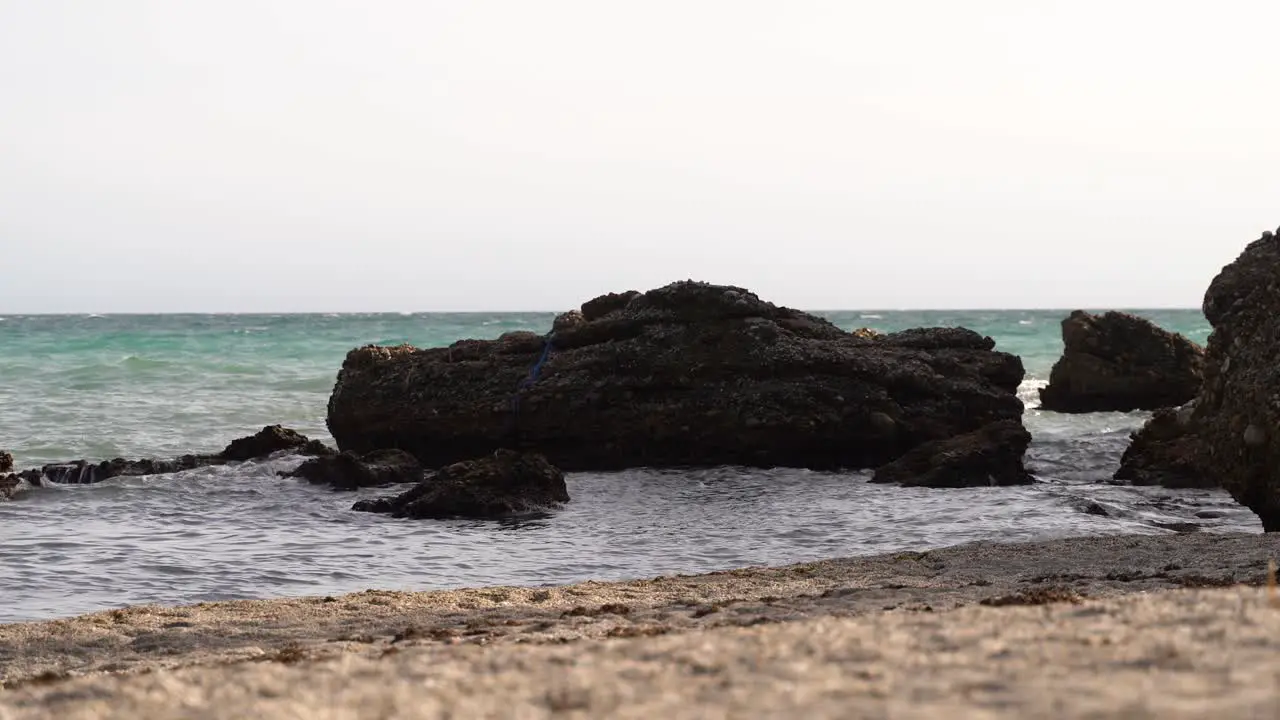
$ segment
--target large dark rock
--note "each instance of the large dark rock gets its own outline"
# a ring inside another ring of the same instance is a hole
[[[91,484],[117,477],[169,474],[201,467],[266,458],[278,452],[286,451],[309,455],[326,455],[335,452],[319,441],[311,440],[293,430],[276,425],[265,427],[254,435],[234,440],[219,454],[184,455],[174,459],[152,459],[130,460],[120,458],[94,463],[84,460],[47,464],[41,467],[21,471],[15,475],[35,487],[47,482],[57,484]]]
[[[398,496],[360,501],[353,506],[354,510],[390,514],[396,517],[423,518],[467,517],[472,518],[496,518],[544,509],[569,501],[563,473],[540,455],[500,449],[487,458],[456,463],[445,467],[412,489]]]
[[[348,452],[313,458],[304,462],[297,468],[291,471],[278,473],[283,477],[295,477],[304,479],[313,484],[324,484],[340,490],[353,490],[361,488],[422,481],[424,470],[415,457],[400,450],[380,450],[361,456]]]
[[[1160,478],[1162,483],[1181,482],[1220,486],[1258,515],[1266,532],[1280,531],[1280,361],[1280,240],[1269,232],[1249,246],[1214,278],[1203,299],[1202,310],[1213,329],[1207,344],[1203,386],[1190,411],[1159,413],[1136,435],[1117,477],[1137,482],[1140,476]]]
[[[900,458],[877,469],[871,482],[940,488],[1019,485],[1033,483],[1034,479],[1023,464],[1023,457],[1031,439],[1030,433],[1018,421],[1004,420],[984,426],[978,430],[947,439],[928,442],[913,449]]]
[[[1207,465],[1208,459],[1191,426],[1195,403],[1189,403],[1181,408],[1164,408],[1156,411],[1140,430],[1131,434],[1131,441],[1113,478],[1135,485],[1156,485],[1171,488],[1210,488],[1216,484]]]
[[[1019,357],[994,351],[991,339],[963,329],[929,329],[861,338],[815,316],[771,304],[740,288],[683,281],[639,295],[607,296],[584,304],[580,320],[563,321],[535,383],[529,381],[544,351],[546,338],[530,332],[509,333],[494,341],[467,340],[439,349],[367,346],[348,353],[329,403],[327,424],[341,449],[362,453],[385,447],[403,448],[430,468],[488,454],[503,446],[538,451],[564,470],[613,469],[641,466],[709,466],[725,464],[822,468],[878,466],[927,441],[948,438],[999,420],[1019,421],[1023,408],[1015,393],[1024,373]],[[527,385],[516,401],[512,394],[521,384]]]
[[[1196,434],[1213,480],[1259,516],[1266,532],[1280,531],[1280,240],[1269,234],[1250,244],[1234,262],[1226,266],[1212,282],[1205,295],[1202,309],[1213,330],[1208,343],[1205,381],[1191,417],[1191,431]]]
[[[1048,386],[1040,390],[1041,407],[1046,410],[1069,413],[1144,410],[1178,406],[1191,400],[1199,390],[1203,373],[1203,349],[1178,334],[1167,331],[1140,317],[1113,311],[1098,315],[1076,310],[1061,323],[1065,352],[1052,369]]]

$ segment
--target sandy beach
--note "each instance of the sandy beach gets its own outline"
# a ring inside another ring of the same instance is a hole
[[[1280,613],[1265,587],[1268,560],[1280,555],[1280,537],[1190,534],[1073,539],[1018,545],[979,543],[932,551],[633,581],[540,588],[499,587],[418,593],[371,590],[346,596],[214,603],[185,607],[134,607],[55,621],[0,625],[0,718],[325,718],[638,717],[709,718],[824,717],[1273,717],[1280,690]]]

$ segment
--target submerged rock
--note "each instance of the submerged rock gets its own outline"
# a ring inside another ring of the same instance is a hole
[[[328,405],[328,425],[341,450],[362,453],[385,447],[404,448],[430,468],[489,454],[501,446],[537,451],[565,470],[598,470],[637,467],[740,465],[764,467],[858,468],[879,466],[924,442],[952,437],[1000,420],[1019,421],[1023,408],[1015,393],[1024,373],[1019,357],[993,350],[993,340],[964,329],[925,329],[874,337],[851,334],[816,316],[766,303],[745,289],[685,281],[647,292],[604,296],[586,303],[549,340],[533,333],[509,333],[494,341],[465,340],[440,349],[366,346],[348,353]]]
[[[353,506],[353,510],[390,514],[396,517],[421,518],[447,518],[452,517],[495,518],[548,508],[569,501],[563,473],[540,455],[500,449],[490,457],[456,463],[445,467],[410,490],[398,496],[360,501]]]
[[[120,458],[94,463],[84,460],[47,464],[41,467],[21,471],[15,475],[35,487],[47,482],[55,484],[92,484],[116,477],[167,474],[213,465],[221,465],[255,459],[264,459],[279,452],[294,452],[306,455],[326,455],[335,452],[319,441],[311,440],[293,430],[275,425],[265,427],[254,435],[234,440],[219,454],[184,455],[174,459],[152,459],[130,460]]]
[[[1144,410],[1178,406],[1192,399],[1200,389],[1203,373],[1203,350],[1185,337],[1162,329],[1145,319],[1130,314],[1111,311],[1098,316],[1077,310],[1062,322],[1064,353],[1052,369],[1048,386],[1040,390],[1041,409],[1069,413]]]
[[[418,460],[411,455],[399,450],[380,450],[360,456],[347,452],[307,460],[294,470],[278,474],[283,477],[295,477],[304,479],[313,484],[328,485],[340,490],[353,490],[361,488],[422,481],[424,471]]]
[[[1035,481],[1022,462],[1031,438],[1030,434],[1018,421],[1006,420],[989,424],[975,431],[947,439],[928,442],[913,449],[900,458],[877,469],[871,483],[898,483],[903,485],[939,488],[1022,485]]]

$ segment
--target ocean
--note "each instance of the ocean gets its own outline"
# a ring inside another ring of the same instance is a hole
[[[1015,541],[1116,533],[1262,531],[1255,517],[1220,491],[1122,487],[1106,484],[1143,413],[1058,414],[1039,411],[1035,395],[1061,350],[1060,323],[1067,311],[844,311],[819,313],[845,329],[867,327],[887,331],[924,326],[964,326],[995,338],[999,349],[1022,356],[1028,374],[1020,393],[1029,408],[1024,419],[1034,438],[1027,464],[1042,483],[1028,487],[930,490],[868,484],[869,474],[727,468],[675,472],[642,469],[569,475],[570,504],[552,513],[500,522],[399,520],[349,510],[356,499],[389,491],[338,492],[276,477],[299,459],[200,469],[169,476],[116,479],[97,485],[38,488],[0,508],[0,622],[44,619],[140,603],[178,604],[227,599],[329,594],[367,589],[423,589],[502,584],[532,585],[644,577],[943,546],[975,540]],[[13,452],[18,468],[74,459],[164,457],[219,450],[230,440],[277,422],[331,443],[323,422],[329,394],[346,351],[366,343],[439,346],[461,338],[493,338],[509,330],[547,331],[553,313],[4,316],[0,320],[0,448]],[[1203,344],[1210,330],[1199,310],[1131,310]]]

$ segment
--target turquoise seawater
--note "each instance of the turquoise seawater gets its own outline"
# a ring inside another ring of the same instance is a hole
[[[1260,531],[1258,521],[1221,491],[1183,491],[1116,486],[1106,483],[1144,412],[1063,416],[1035,408],[1035,395],[1061,351],[1060,323],[1066,311],[821,312],[843,328],[870,327],[887,331],[923,326],[965,326],[994,337],[1000,349],[1022,356],[1029,375],[1020,393],[1029,406],[1024,419],[1034,438],[1027,464],[1041,482],[1031,486],[940,491],[869,484],[867,472],[826,473],[742,468],[573,474],[567,479],[572,502],[553,513],[499,522],[398,520],[349,510],[356,499],[389,491],[336,492],[276,476],[299,462],[297,457],[203,469],[166,476],[116,479],[96,485],[44,487],[0,505],[0,622],[55,617],[130,604],[340,593],[368,588],[422,589],[497,584],[531,585],[640,577],[943,546],[975,540],[1009,541],[1117,533]],[[467,337],[492,338],[516,328],[546,332],[553,313],[489,314],[3,316],[0,320],[0,448],[10,449],[21,467],[77,458],[158,457],[219,450],[229,439],[281,422],[325,441],[324,408],[346,351],[366,343],[436,346]],[[1198,311],[1134,311],[1203,344],[1209,329]]]

